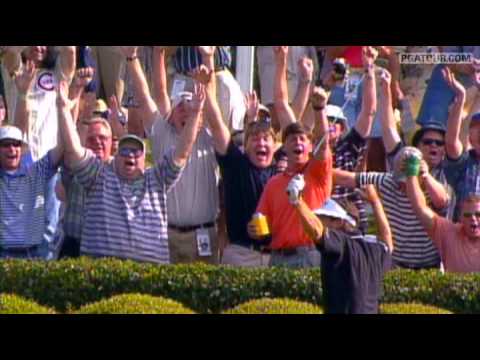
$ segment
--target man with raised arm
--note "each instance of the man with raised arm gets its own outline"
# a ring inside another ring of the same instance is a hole
[[[183,130],[175,147],[168,151],[162,159],[157,159],[155,167],[145,170],[145,145],[141,139],[133,135],[127,135],[120,139],[118,153],[110,164],[104,162],[82,146],[71,117],[70,109],[65,105],[59,109],[61,133],[65,147],[65,160],[67,165],[87,192],[87,196],[81,247],[81,254],[96,257],[115,257],[163,264],[170,262],[167,227],[167,193],[179,178],[188,160],[199,129],[205,98],[205,91],[203,85],[197,85],[192,95],[192,99],[185,107],[186,116]]]
[[[218,214],[219,203],[218,196],[218,165],[215,157],[214,142],[210,130],[205,126],[201,126],[196,140],[193,145],[192,154],[183,171],[183,175],[173,187],[167,200],[167,205],[169,222],[168,227],[170,254],[172,263],[189,263],[199,261],[215,264],[219,261],[216,221]],[[144,123],[145,131],[151,140],[154,159],[161,159],[178,143],[189,116],[189,105],[192,95],[191,91],[184,91],[172,94],[172,99],[169,99],[166,89],[166,74],[164,49],[154,47],[154,86],[157,90],[158,97],[154,100],[151,95],[141,66],[136,56],[136,47],[122,47],[135,88],[135,92],[139,97],[141,109],[144,115]],[[201,46],[200,51],[206,64],[210,64],[214,55],[215,47]],[[203,124],[207,123],[207,119],[212,116],[222,116],[207,109],[203,116]],[[208,101],[213,90],[208,90],[206,96]],[[208,75],[213,78],[211,68],[208,68]],[[190,86],[183,90],[192,90]],[[205,249],[200,248],[202,243]]]
[[[307,267],[318,266],[320,262],[320,256],[311,239],[305,234],[299,220],[295,214],[295,209],[289,202],[289,197],[285,191],[287,185],[293,177],[301,174],[305,176],[306,185],[303,192],[306,203],[312,208],[320,208],[330,196],[332,188],[332,155],[329,145],[328,122],[325,108],[317,108],[315,114],[320,136],[322,140],[314,151],[312,140],[313,135],[300,123],[292,121],[284,130],[283,137],[284,150],[288,158],[288,164],[285,172],[275,176],[266,184],[256,211],[266,216],[272,238],[271,246],[272,250],[271,262],[272,266],[284,265],[294,267]],[[261,239],[261,231],[254,223],[250,223],[248,227],[249,234],[253,238]],[[292,109],[283,102],[284,114],[294,114]],[[293,115],[289,115],[290,119],[295,120]]]
[[[417,270],[421,269],[440,268],[440,258],[437,250],[413,210],[406,193],[405,178],[402,167],[404,157],[411,153],[421,154],[418,149],[410,147],[403,147],[396,156],[393,163],[393,171],[387,173],[365,172],[356,173],[339,170],[334,170],[334,183],[351,188],[363,188],[368,185],[374,185],[380,196],[392,231],[395,248],[392,254],[392,268],[405,268]]]
[[[388,258],[393,248],[393,244],[389,225],[379,198],[372,186],[367,189],[367,196],[372,205],[379,232],[378,238],[364,235],[358,228],[358,219],[353,216],[334,200],[329,199],[323,207],[313,211],[306,203],[301,195],[302,184],[298,185],[298,179],[294,178],[287,188],[297,188],[301,192],[293,192],[290,197],[291,202],[296,210],[296,214],[300,219],[304,231],[315,244],[322,257],[321,265],[322,271],[322,284],[325,309],[327,314],[374,314],[378,312],[384,273],[388,266]]]
[[[451,108],[447,126],[446,143],[447,161],[445,170],[448,183],[453,187],[455,193],[457,204],[453,220],[459,220],[460,210],[460,205],[469,195],[476,194],[480,194],[480,113],[474,114],[471,119],[469,130],[469,139],[471,146],[470,150],[466,149],[460,139],[462,124],[462,114],[465,103],[466,95],[465,87],[456,79],[452,71],[447,66],[443,70],[444,77],[449,87],[454,91],[455,95]]]
[[[412,141],[412,145],[420,150],[423,156],[422,167],[422,183],[432,207],[441,215],[446,215],[451,195],[451,191],[446,181],[444,160],[445,150],[445,129],[441,124],[432,122],[433,123],[426,124],[414,134]],[[383,70],[380,81],[381,86],[380,107],[380,118],[382,122],[383,140],[388,158],[389,168],[393,167],[393,161],[400,150],[406,146],[402,140],[398,132],[394,117],[391,86],[392,78],[390,74],[387,70]],[[395,86],[399,86],[398,82]]]
[[[49,189],[48,184],[57,172],[60,161],[63,155],[63,142],[59,140],[56,146],[40,159],[28,165],[20,160],[25,147],[24,136],[19,128],[11,126],[0,127],[0,208],[2,220],[0,226],[0,258],[18,258],[51,260],[56,258],[58,244],[49,237],[45,236],[47,224],[45,220],[47,210]],[[60,87],[66,92],[67,84],[63,83]],[[64,98],[58,97],[57,102],[62,102]]]
[[[440,254],[445,271],[462,273],[471,272],[480,272],[480,195],[469,195],[462,200],[460,218],[457,224],[447,219],[436,214],[427,204],[426,198],[421,190],[419,180],[420,167],[418,159],[410,157],[405,159],[404,171],[406,172],[407,180],[406,185],[409,198],[415,212],[437,248]]]

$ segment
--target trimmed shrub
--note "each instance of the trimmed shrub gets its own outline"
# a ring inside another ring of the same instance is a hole
[[[392,304],[382,304],[380,307],[380,313],[383,314],[454,314],[447,310],[432,306],[414,303],[394,303]]]
[[[230,310],[223,312],[223,314],[323,314],[323,311],[321,307],[306,302],[302,302],[288,299],[274,299],[262,298],[264,299],[253,300],[240,305]]]
[[[30,301],[18,296],[10,294],[0,294],[0,314],[56,314],[53,310],[46,307],[41,306],[34,302]]]
[[[84,306],[74,313],[77,314],[195,314],[192,310],[186,308],[181,304],[172,300],[159,297],[153,297],[148,295],[134,294],[125,294],[112,297],[112,298],[89,304]]]
[[[322,294],[320,269],[294,270],[283,268],[249,269],[215,266],[205,264],[164,266],[111,259],[97,259],[81,258],[53,262],[31,261],[14,259],[0,260],[0,293],[13,293],[62,312],[74,310],[84,305],[122,294],[137,293],[168,298],[179,302],[198,313],[218,313],[254,299],[267,298],[287,298],[322,306]],[[398,270],[385,275],[383,303],[421,303],[439,307],[458,313],[480,313],[480,274],[442,274],[438,271],[420,271]]]

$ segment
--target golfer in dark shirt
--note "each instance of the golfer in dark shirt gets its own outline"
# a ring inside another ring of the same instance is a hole
[[[314,241],[322,256],[322,284],[325,310],[326,314],[378,314],[379,300],[382,290],[383,276],[388,263],[389,255],[393,248],[389,226],[385,216],[378,212],[377,204],[372,203],[379,228],[379,236],[384,242],[377,241],[376,237],[364,235],[356,228],[357,222],[335,200],[328,200],[320,210],[312,211],[300,197],[296,206],[305,231]]]

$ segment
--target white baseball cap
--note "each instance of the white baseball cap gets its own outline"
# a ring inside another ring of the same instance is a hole
[[[344,220],[348,222],[351,226],[356,227],[356,221],[348,214],[344,208],[340,206],[337,202],[331,199],[328,199],[322,208],[316,210],[313,212],[317,215],[326,216]]]
[[[14,126],[5,125],[7,126],[4,126],[0,127],[0,141],[7,139],[9,139],[24,142],[21,130]]]
[[[347,119],[343,112],[342,108],[341,108],[338,106],[329,104],[329,105],[326,106],[326,109],[327,117],[331,117],[342,121],[346,123],[347,121]]]
[[[183,101],[191,101],[193,97],[193,93],[191,92],[185,91],[181,91],[181,92],[174,94],[173,93],[171,99],[172,107],[171,105],[172,110],[176,107]]]

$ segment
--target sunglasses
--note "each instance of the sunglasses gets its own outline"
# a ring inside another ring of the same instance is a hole
[[[5,142],[0,142],[0,147],[7,148],[12,147],[10,146],[17,147],[21,147],[22,143],[19,141],[3,141]]]
[[[422,139],[422,144],[428,146],[435,145],[440,147],[445,145],[445,142],[441,140],[429,139],[424,139],[423,141]]]
[[[124,147],[123,147],[118,150],[119,155],[123,157],[130,157],[132,154],[135,158],[139,158],[141,155],[142,157],[143,151],[140,149],[132,148]]]
[[[93,115],[98,116],[104,119],[108,120],[109,117],[111,112],[109,111],[111,110],[107,110],[103,112],[99,111],[95,111],[94,110]]]
[[[463,215],[463,217],[469,219],[467,218],[477,217],[475,218],[480,218],[480,212],[471,213],[469,212],[465,212]]]

